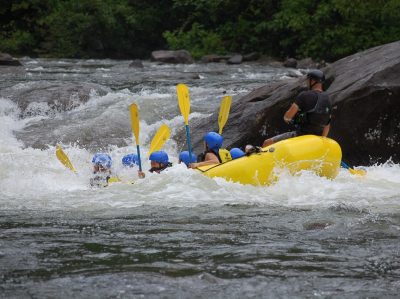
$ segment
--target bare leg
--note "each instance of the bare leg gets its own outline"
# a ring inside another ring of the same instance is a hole
[[[270,139],[266,139],[263,143],[262,147],[265,147],[273,144],[274,142],[272,138],[268,138]]]

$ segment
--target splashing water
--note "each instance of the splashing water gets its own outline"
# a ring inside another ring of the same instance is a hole
[[[294,176],[282,172],[279,182],[267,187],[245,186],[220,179],[210,179],[176,162],[181,146],[170,140],[164,146],[175,166],[160,174],[146,173],[146,179],[138,180],[136,169],[125,169],[121,163],[122,155],[136,151],[130,125],[128,106],[134,101],[140,108],[141,143],[144,170],[150,168],[146,156],[151,138],[163,122],[174,132],[184,125],[176,101],[175,84],[186,80],[190,88],[192,110],[191,119],[205,117],[217,110],[223,94],[232,94],[235,99],[270,80],[288,75],[285,69],[275,69],[256,64],[237,67],[217,64],[184,66],[159,65],[145,62],[144,70],[132,70],[127,67],[129,62],[65,60],[25,60],[26,76],[3,81],[3,86],[15,90],[33,89],[40,80],[57,80],[63,82],[93,82],[110,88],[106,94],[91,93],[87,101],[68,111],[48,112],[52,109],[44,101],[30,107],[34,113],[21,119],[21,108],[3,92],[0,102],[0,194],[0,230],[3,237],[0,246],[1,292],[6,297],[36,296],[41,297],[189,297],[195,294],[199,297],[298,296],[347,297],[362,296],[395,296],[400,275],[398,243],[400,227],[400,165],[389,162],[368,167],[366,177],[357,177],[342,169],[335,180],[328,180],[306,171]],[[100,148],[113,158],[113,171],[125,181],[134,181],[134,184],[116,183],[107,188],[93,189],[88,186],[91,173],[91,156]],[[79,173],[71,173],[55,158],[55,145],[59,141]],[[186,79],[195,72],[201,79]],[[191,293],[185,290],[190,285]]]

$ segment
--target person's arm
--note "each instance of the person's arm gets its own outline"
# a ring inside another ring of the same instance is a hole
[[[220,163],[217,156],[215,154],[211,153],[207,153],[205,157],[205,161],[196,163],[193,163],[189,164],[189,167],[194,169],[198,167],[209,165],[218,164]]]
[[[284,120],[286,123],[290,123],[293,118],[299,110],[299,106],[295,103],[294,102],[286,112],[284,115]]]
[[[323,129],[322,136],[325,137],[328,135],[330,128],[330,124],[327,124]]]

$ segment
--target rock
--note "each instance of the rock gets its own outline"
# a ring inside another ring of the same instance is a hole
[[[133,60],[129,65],[129,67],[136,68],[144,68],[144,66],[141,60],[137,59]]]
[[[0,51],[0,65],[15,66],[22,66],[22,65],[19,61],[15,59],[10,55],[6,53],[1,53]]]
[[[255,61],[259,59],[260,58],[260,54],[257,52],[253,52],[245,55],[243,55],[243,61]]]
[[[117,138],[120,136],[126,136],[127,133],[123,134],[118,130],[126,130],[124,125],[112,128],[103,124],[107,121],[105,119],[102,124],[97,118],[98,126],[101,126],[101,131],[89,121],[83,124],[75,120],[74,117],[82,117],[82,114],[78,114],[58,113],[71,110],[87,102],[92,94],[105,95],[111,90],[98,84],[88,83],[70,83],[39,81],[34,81],[22,87],[14,88],[7,88],[0,91],[0,97],[5,97],[17,103],[21,111],[20,117],[44,116],[41,121],[27,122],[23,129],[15,132],[16,137],[23,142],[24,146],[43,149],[58,142],[67,143],[75,143],[78,141],[86,148],[98,149],[106,147],[110,143],[122,146],[124,142],[123,138]],[[60,125],[61,120],[65,125]]]
[[[230,59],[232,57],[230,56],[225,55],[221,55],[209,54],[211,55],[206,55],[201,58],[201,62],[206,63],[213,63],[224,62]]]
[[[242,55],[238,54],[235,55],[228,59],[227,64],[241,64],[243,60],[243,59]]]
[[[297,66],[297,60],[293,58],[288,58],[283,64],[284,67],[291,68],[296,68]]]
[[[92,83],[66,83],[42,81],[37,81],[18,88],[10,87],[0,91],[0,97],[7,98],[17,103],[21,111],[20,117],[22,118],[40,115],[53,115],[57,112],[68,111],[73,109],[88,101],[91,93],[95,92],[99,95],[104,95],[111,90],[100,85]]]
[[[312,60],[311,58],[306,58],[299,60],[297,63],[297,68],[302,69],[315,69],[319,68],[320,65]]]
[[[165,50],[161,50],[157,51],[153,51],[151,54],[151,60],[166,63],[187,63],[189,64],[194,62],[194,61],[191,55],[188,51],[184,50],[171,51]]]
[[[344,58],[330,65],[325,71],[327,80],[325,87],[335,107],[332,117],[331,130],[328,136],[338,141],[342,148],[343,154],[343,160],[353,165],[365,165],[377,162],[385,162],[390,159],[396,163],[400,162],[400,85],[400,41],[376,47]],[[295,97],[304,87],[303,78],[274,82],[257,89],[238,100],[232,105],[230,115],[224,130],[224,147],[242,147],[248,144],[260,145],[265,138],[294,129],[284,123],[282,119],[284,113],[289,107]],[[192,137],[194,148],[197,154],[203,150],[202,136],[205,132],[218,129],[217,112],[207,118],[193,121],[191,125],[194,133]]]
[[[279,68],[283,67],[283,63],[278,61],[271,61],[267,64],[270,65],[272,67]]]

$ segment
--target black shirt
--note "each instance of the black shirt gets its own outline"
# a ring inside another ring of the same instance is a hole
[[[302,135],[307,134],[322,135],[323,128],[330,123],[331,114],[331,104],[328,96],[325,92],[321,92],[313,90],[304,91],[299,94],[295,100],[296,105],[300,108],[297,116],[302,116],[297,119],[303,119],[299,124],[298,133]]]
[[[307,112],[313,109],[316,105],[318,97],[317,92],[312,90],[307,90],[309,91],[304,91],[299,94],[295,100],[296,105],[300,108],[300,112]]]

